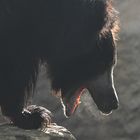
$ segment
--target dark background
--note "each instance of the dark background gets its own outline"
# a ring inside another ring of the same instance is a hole
[[[59,100],[55,97],[50,94],[50,89],[49,82],[46,75],[45,76],[44,68],[42,67],[35,92],[34,104],[41,105],[51,110],[54,116],[53,120],[59,125],[62,125],[72,132],[75,137],[79,140],[140,140],[140,80],[140,30],[140,0],[116,0],[115,3],[116,8],[119,12],[120,19],[121,25],[121,30],[119,36],[120,38],[118,42],[118,63],[114,72],[115,86],[116,87],[120,102],[119,110],[113,112],[110,116],[102,116],[97,109],[88,93],[82,96],[82,102],[80,106],[72,117],[68,119],[65,118],[63,114],[62,107]],[[1,117],[0,121],[4,121]]]

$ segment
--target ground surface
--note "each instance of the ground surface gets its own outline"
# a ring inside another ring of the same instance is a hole
[[[65,127],[58,126],[55,124],[50,125],[49,127],[45,128],[41,131],[37,130],[26,130],[20,129],[16,127],[11,126],[13,125],[6,124],[2,124],[4,125],[0,125],[0,140],[76,140],[69,131],[64,128]]]

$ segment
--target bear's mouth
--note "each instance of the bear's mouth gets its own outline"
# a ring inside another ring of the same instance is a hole
[[[82,87],[72,92],[70,92],[64,96],[61,95],[61,102],[63,106],[65,116],[68,117],[69,117],[74,114],[74,113],[78,107],[81,102],[80,99],[82,94],[86,93],[87,91],[91,94],[91,91],[89,92],[89,89],[85,87]],[[102,115],[108,115],[112,113],[112,108],[108,110],[100,108],[100,104],[98,103],[97,105],[97,101],[96,103],[94,99],[93,99],[97,107],[100,111]],[[60,96],[60,91],[59,94],[56,94]],[[102,102],[101,105],[103,104]]]
[[[65,116],[68,117],[74,114],[74,113],[81,102],[80,99],[82,94],[88,91],[91,95],[91,96],[97,107],[102,113],[103,115],[107,115],[111,114],[112,110],[117,109],[118,107],[118,98],[113,87],[111,88],[107,86],[106,86],[107,88],[106,89],[102,87],[96,85],[92,83],[91,82],[91,86],[90,84],[89,84],[85,86],[81,86],[81,87],[77,89],[77,88],[70,89],[70,90],[66,92],[67,91],[56,90],[58,91],[54,90],[53,92],[55,95],[56,96],[60,98],[62,106],[63,106]]]
[[[81,102],[80,100],[81,96],[85,91],[87,89],[84,87],[82,87],[78,89],[73,89],[68,92],[61,93],[64,92],[60,90],[62,89],[55,91],[57,90],[53,90],[52,93],[53,95],[59,98],[60,98],[62,106],[63,106],[64,114],[67,118],[68,117],[72,115],[73,113],[74,115],[74,113]]]
[[[80,99],[81,95],[85,92],[86,88],[82,87],[78,89],[74,92],[73,93],[75,94],[67,94],[67,96],[63,96],[61,99],[61,102],[63,106],[65,116],[69,117],[70,116],[73,114],[74,114],[74,113],[81,102]]]

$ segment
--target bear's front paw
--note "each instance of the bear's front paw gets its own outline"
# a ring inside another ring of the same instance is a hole
[[[35,129],[42,128],[42,129],[46,127],[51,124],[51,117],[52,115],[50,111],[43,107],[34,105],[30,105],[32,106],[29,106],[25,109],[23,110],[22,114],[17,116],[15,120],[13,120],[14,124],[21,128],[28,129]]]

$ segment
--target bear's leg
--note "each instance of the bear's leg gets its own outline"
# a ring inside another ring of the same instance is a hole
[[[30,60],[32,60],[31,58],[23,55],[24,56],[18,56],[15,60],[13,57],[11,61],[11,59],[6,59],[9,61],[6,61],[0,70],[1,77],[0,80],[0,104],[3,115],[7,116],[13,123],[15,125],[21,128],[28,129],[36,129],[42,126],[47,125],[50,123],[50,112],[44,108],[39,106],[30,106],[26,108],[28,101],[27,101],[30,96],[31,98],[32,93],[30,92],[35,84],[36,79],[35,74],[36,73],[37,73],[38,66],[39,65],[34,62]]]
[[[38,47],[40,49],[38,45],[39,39],[41,39],[37,37],[37,32],[35,27],[30,19],[28,22],[28,18],[22,17],[18,20],[19,17],[16,18],[16,15],[14,15],[15,20],[11,18],[7,20],[13,22],[9,24],[8,24],[6,20],[7,25],[3,25],[4,29],[1,28],[0,37],[1,35],[0,42],[1,49],[0,54],[0,104],[2,112],[5,116],[9,117],[13,123],[15,125],[22,128],[29,129],[35,129],[40,127],[43,123],[44,121],[44,124],[48,124],[50,121],[50,112],[44,108],[40,107],[34,106],[27,107],[27,109],[23,109],[26,105],[28,97],[30,97],[31,96],[30,91],[34,88],[37,77],[39,64],[40,62],[40,58],[38,58],[41,50],[38,51]],[[1,22],[5,23],[5,18],[3,18],[4,21]]]
[[[13,105],[8,104],[8,106],[6,105],[1,105],[1,109],[3,114],[9,118],[10,118],[10,119],[14,125],[15,125],[21,128],[26,129],[34,129],[43,128],[50,124],[51,122],[51,112],[46,109],[46,108],[39,106],[33,105],[26,107],[28,108],[21,109],[23,108],[19,105],[22,103],[18,104],[17,103]]]

